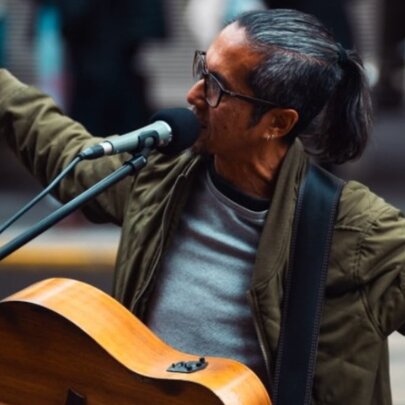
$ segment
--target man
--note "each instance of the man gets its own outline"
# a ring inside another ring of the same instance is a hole
[[[127,179],[105,192],[85,209],[93,221],[111,221],[123,227],[117,261],[113,294],[168,343],[183,351],[234,358],[247,364],[258,374],[271,393],[280,327],[281,312],[297,189],[305,173],[309,160],[297,135],[321,158],[342,162],[360,155],[366,143],[370,118],[369,96],[361,64],[356,55],[343,49],[315,18],[289,9],[246,13],[224,29],[206,52],[197,51],[194,60],[194,73],[197,80],[187,97],[202,125],[202,131],[193,151],[189,150],[174,158],[155,153],[147,166],[134,178]],[[344,187],[334,230],[312,397],[315,404],[391,404],[388,372],[387,335],[405,326],[405,221],[402,214],[358,183],[348,182]],[[0,105],[1,131],[26,165],[46,184],[85,147],[101,141],[92,137],[78,124],[63,116],[48,98],[16,81],[4,70],[0,76]],[[66,201],[120,165],[125,155],[80,163],[72,176],[64,180],[58,191],[59,199]]]

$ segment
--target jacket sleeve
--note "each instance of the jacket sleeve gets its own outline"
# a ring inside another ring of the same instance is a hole
[[[376,196],[370,193],[368,207],[364,210],[368,218],[368,224],[363,230],[358,246],[356,262],[356,276],[360,285],[363,302],[370,319],[379,333],[384,337],[397,330],[404,334],[405,330],[405,220],[402,213]]]
[[[37,90],[20,82],[6,70],[0,68],[0,136],[6,139],[18,158],[37,179],[44,185],[48,184],[81,150],[102,140],[89,134],[83,126],[64,115],[51,99]],[[109,174],[122,165],[124,159],[129,157],[125,156],[104,157],[93,161],[82,161],[76,167],[73,174],[64,179],[61,184],[55,192],[55,196],[62,202],[66,202]],[[121,223],[131,180],[125,179],[102,194],[86,206],[85,212],[92,221]]]

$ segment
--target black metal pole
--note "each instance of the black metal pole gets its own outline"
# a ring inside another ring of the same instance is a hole
[[[124,163],[124,165],[94,185],[90,188],[67,203],[31,227],[26,231],[0,248],[0,261],[28,242],[45,231],[91,199],[92,198],[130,174],[134,173],[146,165],[147,161],[145,154],[143,152],[141,155],[137,155],[128,161]]]

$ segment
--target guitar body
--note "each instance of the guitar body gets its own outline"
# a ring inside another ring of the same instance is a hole
[[[235,404],[264,405],[271,404],[268,394],[257,376],[245,366],[235,361],[211,357],[200,360],[198,355],[191,355],[180,352],[165,344],[131,313],[111,297],[92,286],[70,279],[48,279],[27,288],[0,302],[0,403],[10,405],[47,404],[81,405],[104,404],[130,405]],[[174,372],[166,370],[172,365],[181,362],[201,366],[196,372]]]

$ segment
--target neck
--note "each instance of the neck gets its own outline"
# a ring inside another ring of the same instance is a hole
[[[237,160],[232,157],[230,158],[215,155],[214,160],[215,169],[218,174],[241,191],[252,196],[267,199],[271,199],[274,191],[277,178],[282,162],[287,152],[288,146],[274,151],[271,155],[261,159],[247,160]]]

